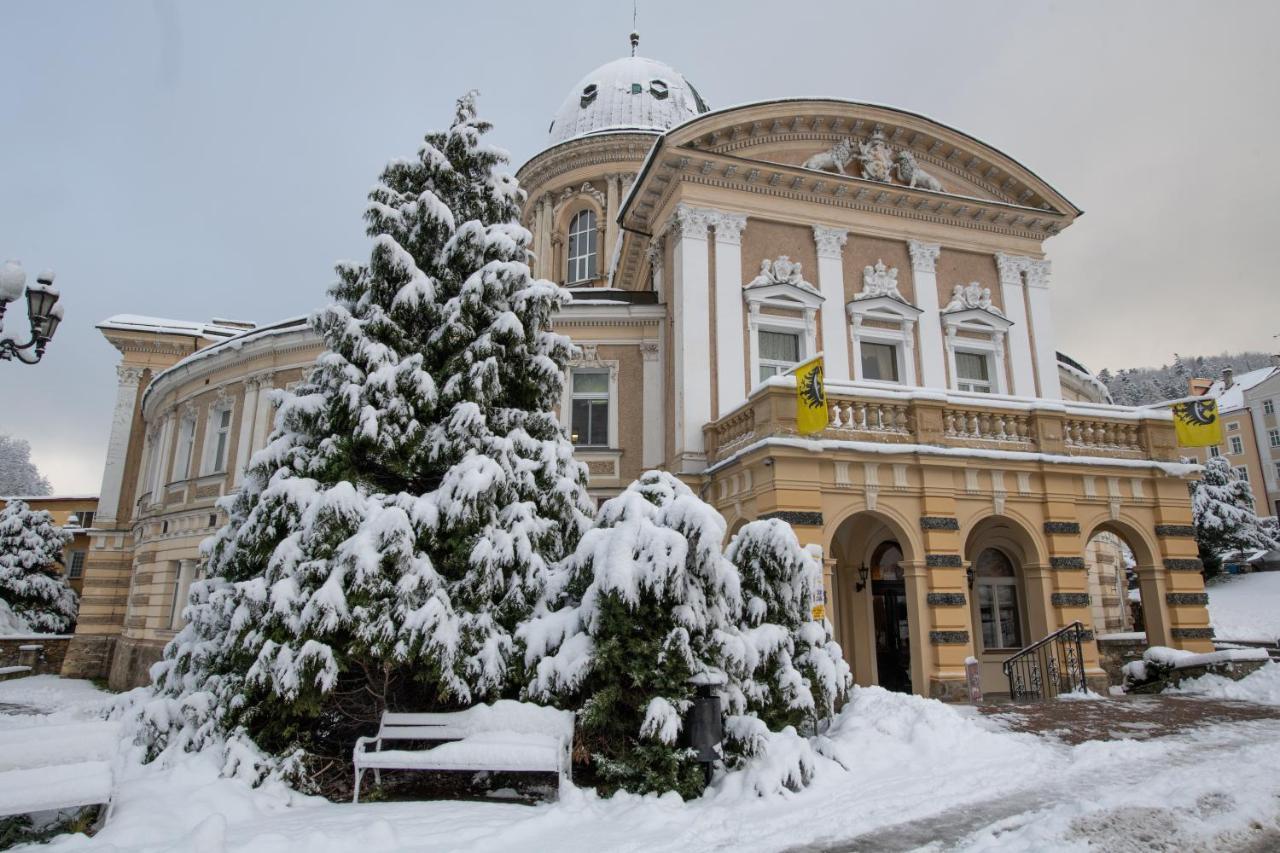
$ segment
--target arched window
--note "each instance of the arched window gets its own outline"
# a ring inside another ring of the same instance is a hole
[[[873,580],[903,580],[903,572],[900,564],[904,554],[896,541],[886,541],[877,546],[872,558]]]
[[[1016,572],[1010,559],[1000,550],[989,548],[979,554],[975,567],[975,590],[980,618],[984,650],[1003,649],[1016,649],[1022,646],[1020,613],[1018,597]]]
[[[597,230],[595,212],[587,208],[575,215],[570,224],[568,238],[567,284],[573,284],[593,280],[597,275]]]

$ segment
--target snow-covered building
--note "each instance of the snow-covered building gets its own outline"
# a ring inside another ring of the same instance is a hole
[[[965,696],[965,658],[978,657],[987,690],[1005,689],[1000,664],[1015,651],[1076,620],[1096,627],[1084,551],[1098,531],[1113,533],[1133,550],[1152,643],[1208,651],[1211,638],[1185,480],[1168,412],[1110,406],[1105,390],[1083,367],[1057,353],[1044,242],[1073,223],[1082,211],[1030,169],[973,136],[908,111],[835,98],[775,99],[712,111],[686,77],[662,62],[626,56],[586,74],[565,97],[549,128],[546,146],[519,169],[536,274],[568,286],[576,297],[555,321],[582,349],[566,380],[560,413],[599,498],[616,493],[646,468],[665,468],[685,478],[737,528],[754,518],[781,518],[825,555],[826,608],[858,680],[945,698]],[[187,324],[130,317],[107,320],[101,330],[121,352],[120,385],[80,626],[66,669],[69,674],[108,674],[115,687],[138,683],[180,622],[185,591],[200,570],[199,543],[220,521],[214,500],[237,488],[244,465],[272,428],[271,390],[298,381],[318,353],[317,339],[300,320],[252,329],[234,323]],[[831,422],[819,436],[797,435],[793,365],[822,352]],[[1103,678],[1090,642],[1084,660],[1090,677]]]
[[[65,529],[73,537],[64,545],[60,572],[68,585],[78,593],[82,593],[84,572],[90,545],[90,532],[93,527],[97,503],[97,495],[71,494],[0,496],[0,508],[11,500],[22,500],[34,511],[46,511],[50,513],[54,524]]]

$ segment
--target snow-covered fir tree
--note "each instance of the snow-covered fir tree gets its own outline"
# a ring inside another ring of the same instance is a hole
[[[533,672],[528,696],[581,710],[578,721],[579,739],[591,756],[591,770],[601,791],[674,791],[689,797],[703,790],[704,776],[691,750],[680,747],[683,719],[696,693],[695,682],[725,684],[725,644],[739,642],[734,635],[741,606],[738,573],[721,552],[726,523],[719,514],[670,473],[651,471],[601,506],[595,522],[557,574],[552,595],[562,606],[540,614],[520,629],[526,644],[526,660]]]
[[[731,711],[756,717],[767,729],[777,731],[792,725],[803,733],[813,734],[819,720],[830,717],[851,686],[851,674],[839,645],[832,638],[828,622],[815,620],[812,615],[822,580],[819,563],[799,542],[790,525],[775,518],[748,523],[734,536],[725,557],[738,568],[743,606],[739,630],[741,645],[734,647],[732,667],[738,670],[742,695],[730,698]],[[736,720],[728,728],[737,737],[760,728],[746,720]]]
[[[1214,457],[1207,462],[1201,480],[1193,484],[1192,499],[1193,520],[1199,552],[1207,575],[1216,574],[1220,569],[1223,555],[1229,552],[1280,547],[1256,515],[1251,488],[1222,457]]]
[[[30,444],[26,441],[8,435],[0,434],[0,495],[15,496],[39,496],[48,495],[51,491],[50,484],[30,458]]]
[[[224,504],[230,520],[207,545],[206,580],[193,584],[186,628],[170,643],[156,675],[158,699],[148,706],[153,751],[174,744],[190,749],[239,731],[272,755],[320,755],[346,761],[356,732],[368,733],[383,709],[464,706],[518,692],[510,677],[520,659],[514,631],[542,596],[551,565],[573,550],[591,514],[584,473],[554,414],[572,344],[549,330],[551,315],[569,296],[553,283],[532,278],[527,263],[531,234],[517,223],[522,191],[502,168],[508,157],[482,140],[490,125],[476,117],[473,94],[460,100],[450,129],[427,135],[416,157],[390,162],[371,194],[366,216],[373,247],[367,264],[341,263],[330,303],[310,321],[327,346],[307,380],[291,393],[280,393],[275,430],[265,449],[254,455],[241,492]]]
[[[35,632],[66,633],[73,629],[78,611],[78,596],[62,579],[57,568],[62,562],[63,548],[72,537],[66,530],[55,524],[49,511],[33,511],[25,501],[15,499],[8,502],[0,514],[0,599],[8,605],[8,609]]]

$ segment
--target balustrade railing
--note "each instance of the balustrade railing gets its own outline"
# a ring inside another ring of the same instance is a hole
[[[829,429],[886,434],[898,436],[910,436],[908,403],[898,402],[847,400],[836,400],[830,404],[830,418]]]
[[[1137,424],[1129,422],[1119,422],[1069,417],[1064,423],[1063,429],[1064,441],[1069,452],[1086,454],[1093,453],[1105,455],[1141,455],[1143,450],[1140,440],[1140,432]]]
[[[1048,699],[1063,693],[1087,691],[1083,653],[1084,625],[1076,621],[1021,650],[1003,663],[1003,671],[1009,682],[1009,691],[1012,699]]]
[[[943,411],[944,435],[948,438],[1000,442],[1031,447],[1030,415],[997,410],[993,411],[977,409],[948,407]]]

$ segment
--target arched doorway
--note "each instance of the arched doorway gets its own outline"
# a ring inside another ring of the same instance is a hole
[[[1146,538],[1136,525],[1125,520],[1112,518],[1088,527],[1084,557],[1092,599],[1096,635],[1105,639],[1119,639],[1116,635],[1151,645],[1167,645],[1170,640],[1167,629],[1169,620],[1165,599],[1167,584],[1155,545]]]
[[[898,692],[912,692],[911,667],[910,630],[905,581],[902,565],[903,552],[896,539],[880,542],[872,554],[869,576],[872,598],[872,611],[876,650],[877,675],[880,686]]]
[[[1027,633],[1025,594],[1010,556],[998,547],[988,547],[981,551],[974,563],[974,577],[973,598],[976,611],[974,621],[978,628],[981,653],[1011,653],[1023,647]]]

